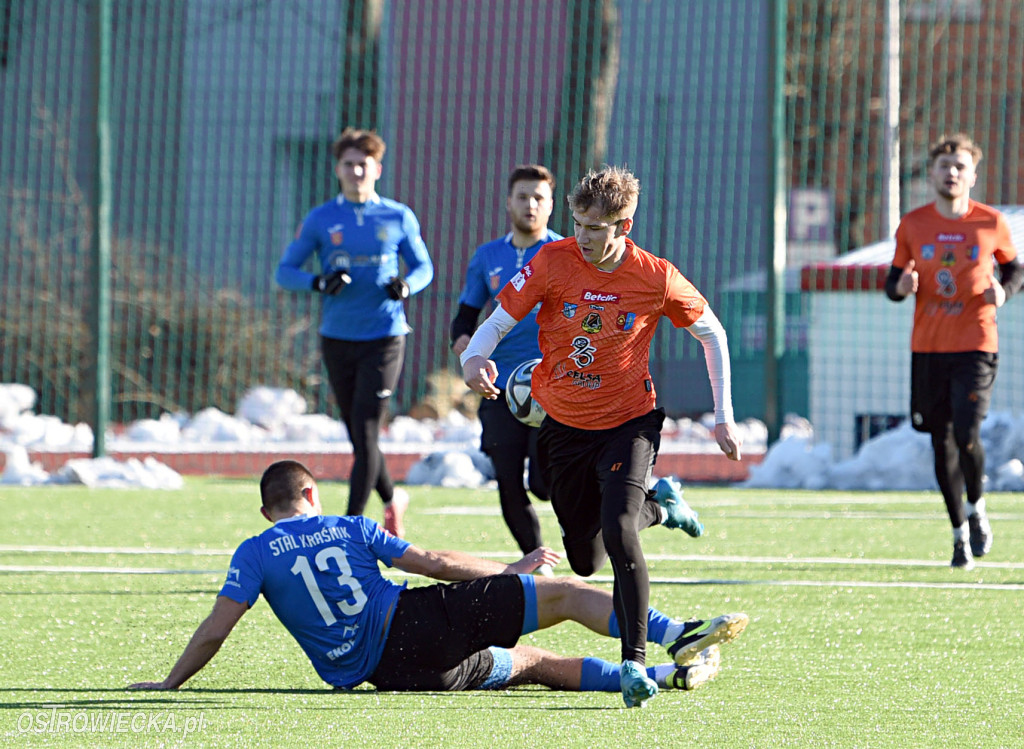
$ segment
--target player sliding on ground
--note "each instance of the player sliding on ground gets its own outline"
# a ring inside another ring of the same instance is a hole
[[[433,691],[505,688],[529,683],[561,690],[620,692],[619,665],[594,658],[567,658],[539,648],[515,644],[522,635],[572,619],[599,634],[617,637],[620,629],[613,610],[611,594],[571,577],[547,578],[530,575],[540,564],[557,564],[560,555],[544,546],[509,566],[457,552],[423,550],[391,534],[365,516],[324,516],[314,476],[297,461],[280,461],[268,467],[261,480],[262,513],[274,526],[241,544],[233,556],[227,578],[210,615],[199,626],[165,680],[132,684],[131,689],[177,689],[209,662],[246,611],[263,595],[280,621],[298,642],[323,680],[337,688],[352,689],[365,681],[383,690]],[[694,689],[712,679],[719,670],[720,652],[717,646],[735,638],[749,622],[745,613],[728,614],[710,620],[676,621],[653,609],[648,610],[648,640],[666,647],[675,662],[646,669],[650,678],[663,688]],[[451,583],[409,588],[382,577],[378,563]]]

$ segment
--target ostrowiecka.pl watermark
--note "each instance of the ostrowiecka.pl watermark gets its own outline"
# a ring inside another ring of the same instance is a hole
[[[184,715],[169,711],[89,710],[77,710],[64,707],[53,707],[48,709],[27,711],[18,715],[17,730],[21,733],[136,733],[171,733],[183,737],[205,730],[209,724],[202,712]]]

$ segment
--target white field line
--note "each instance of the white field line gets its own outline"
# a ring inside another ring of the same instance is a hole
[[[773,556],[681,554],[661,554],[653,553],[645,555],[648,560],[696,563],[804,565],[859,566],[894,566],[907,568],[922,567],[940,568],[948,566],[948,562],[940,560],[925,560],[874,558]],[[110,555],[144,556],[160,555],[230,557],[234,550],[183,549],[135,547],[100,547],[78,546],[0,545],[0,553]],[[1024,562],[976,561],[980,567],[995,569],[1024,570]],[[508,552],[496,551],[475,551],[474,556],[515,561]],[[10,568],[19,565],[0,566],[0,571],[16,571]],[[115,571],[123,568],[94,568],[101,571]],[[42,566],[40,570],[57,568]]]
[[[1024,584],[1011,583],[1001,584],[970,582],[927,582],[753,579],[737,579],[651,576],[651,584],[682,585],[751,585],[846,588],[933,588],[1017,591],[1024,590]],[[649,561],[685,562],[697,564],[833,566],[893,566],[905,568],[945,568],[949,563],[938,560],[881,559],[827,557],[650,554]],[[198,570],[145,567],[121,567],[78,565],[16,565],[0,565],[0,573],[41,574],[166,575],[197,575],[224,576],[225,569]],[[2,545],[0,552],[35,554],[52,554],[56,553],[146,556],[152,555],[207,556],[229,556],[232,552],[214,550],[95,547],[25,546]],[[978,561],[977,569],[1024,570],[1024,563]],[[475,552],[482,557],[509,560],[508,552]],[[591,582],[612,583],[611,576],[596,576],[586,579]],[[407,577],[406,573],[395,570],[383,572],[388,577]]]
[[[701,555],[671,555],[649,554],[645,556],[649,560],[678,561],[700,563],[748,564],[809,565],[856,566],[894,566],[907,568],[918,567],[949,567],[949,562],[938,560],[886,559],[834,557],[757,556]],[[976,566],[995,569],[1024,570],[1024,562],[1000,562],[976,560]]]
[[[209,556],[222,556],[229,557],[234,554],[234,549],[188,549],[137,547],[64,546],[44,545],[0,545],[0,553],[66,553],[89,554],[144,555]]]
[[[224,576],[226,570],[205,570],[171,569],[126,567],[104,567],[61,565],[57,566],[43,565],[0,565],[0,573],[47,574],[93,574],[116,575],[214,575],[220,577]]]
[[[743,510],[727,512],[726,518],[763,519],[797,519],[816,520],[820,519],[859,520],[871,519],[892,520],[945,520],[946,514],[940,504],[935,511],[914,513],[910,512],[878,512],[839,510],[800,510],[784,508],[776,509],[769,507],[762,509],[752,509],[749,504],[742,504]],[[496,504],[492,506],[449,506],[423,510],[423,515],[500,517],[501,511]],[[994,521],[1024,521],[1024,514],[1016,513],[997,513],[989,512],[989,518]],[[540,515],[553,515],[550,504],[535,502],[532,507]],[[728,503],[715,502],[695,508],[699,512],[732,506]],[[937,505],[933,500],[929,505]],[[877,500],[873,500],[873,504],[878,504]]]
[[[793,587],[841,588],[953,589],[972,590],[1010,591],[1016,592],[1024,591],[1024,584],[1017,583],[949,582],[904,582],[821,580],[773,580],[672,577],[652,577],[649,582],[656,585],[689,585],[698,586],[717,585]],[[0,572],[58,574],[152,575],[208,575],[222,577],[225,571],[97,567],[0,565]],[[587,582],[612,584],[612,576],[594,576],[586,579]],[[409,577],[406,573],[398,571],[387,571],[386,577]]]
[[[783,587],[870,588],[950,589],[1008,591],[1024,591],[1024,583],[1005,583],[962,582],[860,581],[769,580],[697,578],[667,578],[651,577],[650,584],[681,585],[722,585],[755,586],[761,585]],[[595,576],[585,579],[589,582],[613,583],[612,576]]]

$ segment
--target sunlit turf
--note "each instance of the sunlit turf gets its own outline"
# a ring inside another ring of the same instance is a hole
[[[255,482],[190,479],[182,491],[96,490],[68,487],[0,488],[5,523],[0,530],[1,731],[8,745],[162,746],[562,747],[566,746],[847,747],[1021,747],[1024,655],[1020,608],[1024,595],[1024,496],[994,494],[987,497],[996,535],[995,549],[970,574],[949,570],[950,532],[941,501],[935,493],[819,493],[688,486],[685,494],[709,529],[701,540],[656,527],[642,534],[652,570],[652,604],[675,616],[708,616],[732,610],[746,611],[753,619],[745,635],[725,648],[722,674],[697,692],[663,692],[642,710],[624,710],[618,695],[559,693],[537,688],[454,694],[335,693],[319,680],[299,649],[261,601],[247,614],[212,663],[177,693],[126,692],[128,682],[162,679],[196,627],[209,611],[235,545],[264,528]],[[415,488],[407,522],[409,539],[424,547],[461,549],[511,561],[517,556],[492,491]],[[531,635],[526,641],[563,653],[618,659],[618,644],[571,624]],[[126,731],[75,731],[90,717],[122,717]],[[342,512],[348,488],[326,482],[321,489],[327,511]],[[558,549],[558,530],[548,507],[539,503],[546,542]],[[57,714],[84,715],[62,733],[43,730]],[[607,566],[595,578],[606,587],[611,574]],[[380,519],[380,504],[371,498],[370,512]],[[648,662],[666,659],[652,646]]]

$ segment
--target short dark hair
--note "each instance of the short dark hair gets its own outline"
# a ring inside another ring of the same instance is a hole
[[[538,164],[520,164],[515,167],[508,178],[508,193],[511,195],[515,183],[519,181],[539,181],[548,182],[553,194],[555,187],[555,180],[551,171],[545,166]]]
[[[283,460],[271,464],[263,473],[260,483],[260,492],[263,507],[268,511],[277,511],[289,508],[302,498],[301,494],[304,489],[314,484],[315,480],[311,472],[302,464],[293,460]]]
[[[636,208],[640,191],[639,180],[625,167],[605,166],[599,171],[590,170],[581,180],[567,197],[568,204],[573,211],[585,212],[595,205],[601,209],[603,216],[620,216]]]
[[[359,129],[348,127],[332,142],[331,151],[334,160],[338,161],[346,150],[354,148],[379,161],[383,158],[386,148],[385,142],[375,131]]]
[[[982,149],[973,140],[970,136],[962,132],[947,135],[941,136],[939,140],[934,143],[929,150],[929,164],[933,164],[940,155],[954,153],[960,150],[970,151],[975,165],[980,162],[983,156]]]

